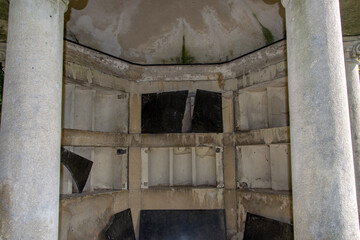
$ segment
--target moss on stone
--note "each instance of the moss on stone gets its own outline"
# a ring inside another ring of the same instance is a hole
[[[270,44],[270,43],[274,42],[274,38],[272,32],[261,23],[255,14],[253,14],[257,21],[261,27],[264,38],[266,42],[266,44]]]
[[[186,48],[185,40],[185,36],[183,36],[183,42],[182,47],[181,56],[176,58],[176,62],[179,64],[189,64],[193,63],[195,59],[190,54]]]
[[[9,4],[7,0],[0,0],[0,41],[6,41],[7,37],[7,32],[8,16]]]

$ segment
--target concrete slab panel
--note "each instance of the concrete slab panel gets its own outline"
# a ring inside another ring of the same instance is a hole
[[[249,145],[247,146],[237,146],[238,168],[238,183],[240,188],[271,188],[271,181],[270,158],[270,153],[268,145]]]
[[[271,171],[272,189],[277,190],[291,190],[291,172],[290,149],[290,144],[271,144],[270,147],[270,153]]]

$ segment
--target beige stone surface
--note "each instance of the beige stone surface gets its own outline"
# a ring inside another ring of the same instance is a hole
[[[270,155],[269,146],[265,145],[250,145],[248,146],[238,146],[236,149],[237,153],[238,167],[238,183],[241,188],[271,188],[271,176],[270,159]]]
[[[109,223],[110,217],[117,212],[127,209],[129,206],[128,193],[124,190],[119,192],[107,192],[88,195],[80,195],[69,198],[63,198],[60,202],[60,220],[59,239],[64,240],[97,239],[105,239],[103,231]]]
[[[254,191],[237,191],[237,199],[238,207],[237,211],[238,217],[238,229],[241,240],[245,229],[245,225],[246,215],[247,212],[255,214],[287,223],[292,223],[292,199],[290,194],[286,192],[278,192],[269,190],[265,191],[252,192]]]
[[[273,190],[291,190],[291,169],[290,148],[290,144],[271,144],[270,147],[270,151],[271,173],[271,180],[272,184],[271,185]]]
[[[143,189],[142,194],[141,209],[151,210],[152,209],[218,209],[224,209],[224,202],[223,189],[209,188],[159,188],[157,189]]]

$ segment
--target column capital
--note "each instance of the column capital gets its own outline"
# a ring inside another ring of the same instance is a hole
[[[354,36],[350,37],[343,37],[343,43],[345,56],[346,60],[357,60],[360,56],[360,36]]]

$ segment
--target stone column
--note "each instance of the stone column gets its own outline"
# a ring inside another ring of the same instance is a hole
[[[294,234],[296,239],[360,239],[359,228],[351,137],[342,38],[340,18],[339,1],[335,0],[283,0],[286,11],[288,78],[290,117],[293,199]]]
[[[11,0],[9,8],[9,26],[8,30],[3,107],[0,136],[0,239],[58,239],[59,191],[61,118],[62,70],[64,13],[69,0]]]
[[[352,143],[354,159],[355,176],[356,184],[357,196],[358,210],[360,205],[360,94],[359,71],[359,63],[358,58],[360,55],[360,36],[356,37],[344,37],[344,42],[345,64],[347,84],[350,118],[351,127]]]

